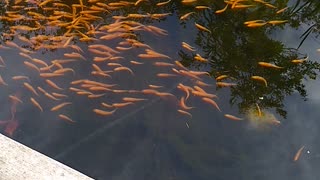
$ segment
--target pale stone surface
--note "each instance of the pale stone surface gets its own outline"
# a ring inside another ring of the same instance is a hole
[[[93,179],[69,167],[31,149],[0,134],[0,180],[57,180],[91,180]]]

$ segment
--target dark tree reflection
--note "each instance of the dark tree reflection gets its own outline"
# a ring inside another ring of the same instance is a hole
[[[204,53],[203,57],[207,58],[211,67],[210,73],[214,78],[222,74],[231,77],[230,81],[238,85],[231,87],[231,93],[230,104],[237,104],[242,114],[250,107],[258,102],[262,108],[271,109],[275,109],[281,116],[286,117],[286,113],[283,102],[286,96],[290,95],[297,90],[305,101],[308,96],[303,83],[304,78],[315,79],[320,68],[319,64],[312,59],[300,64],[293,64],[290,60],[306,58],[307,55],[300,54],[299,51],[286,46],[279,41],[272,39],[272,33],[277,29],[286,27],[284,25],[272,26],[268,25],[257,28],[247,28],[243,23],[249,20],[260,19],[270,20],[275,19],[284,19],[288,18],[286,14],[275,17],[274,11],[269,8],[259,8],[255,11],[244,10],[240,11],[229,11],[222,14],[212,15],[212,11],[207,11],[193,15],[193,20],[205,25],[210,29],[211,33],[202,32],[198,32],[195,42],[201,49]],[[181,50],[179,54],[183,60],[184,65],[189,66],[199,67],[199,63],[193,60],[194,54],[189,54]],[[265,68],[258,65],[260,61],[271,63],[283,67],[283,69],[279,69]],[[266,87],[261,83],[252,80],[250,76],[262,76],[267,80],[268,86]],[[259,100],[262,96],[264,100]]]

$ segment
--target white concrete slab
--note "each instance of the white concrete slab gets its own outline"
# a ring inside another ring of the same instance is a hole
[[[63,180],[91,180],[93,179],[61,163],[50,158],[23,145],[0,134],[0,180]]]

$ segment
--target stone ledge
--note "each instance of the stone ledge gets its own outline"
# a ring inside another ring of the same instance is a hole
[[[21,144],[5,136],[0,134],[0,180],[21,180],[25,179],[42,180],[91,180],[93,179],[61,163],[52,159]]]

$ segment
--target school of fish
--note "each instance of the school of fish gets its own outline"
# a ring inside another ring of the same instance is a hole
[[[168,17],[171,13],[152,14],[151,13],[119,15],[113,12],[123,9],[152,3],[144,0],[108,2],[97,0],[80,1],[70,6],[59,0],[16,0],[12,1],[4,0],[3,4],[7,10],[4,15],[0,16],[0,21],[11,23],[10,29],[0,35],[3,42],[0,46],[0,69],[8,69],[18,67],[23,70],[13,71],[9,74],[0,73],[0,81],[2,88],[21,87],[19,95],[14,91],[7,96],[13,103],[11,110],[12,114],[11,120],[3,122],[12,124],[13,128],[17,128],[17,121],[14,116],[16,107],[25,104],[32,106],[41,113],[49,111],[55,114],[57,118],[69,123],[78,122],[72,116],[75,106],[73,102],[74,98],[80,96],[101,105],[92,107],[91,112],[99,116],[108,117],[128,107],[141,104],[156,97],[176,102],[177,113],[188,117],[192,117],[191,111],[196,108],[191,105],[190,99],[197,99],[219,112],[223,112],[216,101],[218,96],[214,94],[214,85],[218,87],[230,87],[238,85],[229,81],[224,83],[224,79],[233,79],[222,74],[214,78],[207,72],[192,70],[186,67],[178,60],[173,59],[159,50],[155,50],[152,46],[138,40],[137,33],[142,32],[157,36],[167,36],[169,31],[153,25],[140,23],[140,20],[157,20]],[[175,81],[174,89],[178,89],[181,93],[177,95],[172,94],[171,89],[163,84],[156,84],[160,81],[151,82],[143,88],[129,88],[125,81],[118,80],[120,75],[133,79],[137,77],[143,67],[155,66],[158,71],[153,75],[155,79],[167,79]],[[286,8],[279,8],[261,0],[254,0],[254,4],[244,4],[248,1],[230,0],[225,1],[226,5],[223,9],[214,11],[217,15],[231,9],[238,9],[253,8],[259,4],[275,9],[277,14],[284,12]],[[181,0],[182,5],[194,6],[194,11],[179,16],[180,21],[184,21],[198,10],[205,10],[212,11],[212,7],[197,5],[197,0]],[[182,42],[181,47],[191,53],[195,52],[194,61],[198,63],[209,63],[211,60],[197,52],[197,48],[192,46],[187,42]],[[269,24],[274,25],[285,23],[287,20],[254,20],[243,23],[248,27],[257,27]],[[211,29],[204,24],[194,22],[194,28],[204,33],[211,33]],[[265,68],[281,69],[284,68],[267,62],[259,62],[258,65]],[[259,75],[255,75],[250,78],[267,87],[267,80]],[[18,60],[2,55],[4,51],[11,53],[17,52]],[[51,59],[46,59],[40,54],[44,51],[54,52]],[[161,7],[170,4],[171,0],[156,3],[155,6]],[[233,120],[240,120],[244,119],[225,113],[226,118]],[[292,63],[301,63],[306,60],[293,60]],[[80,67],[90,68],[89,72],[83,71]],[[8,130],[10,136],[15,130]],[[56,36],[57,31],[64,32]],[[208,78],[211,83],[205,83]],[[106,16],[109,20],[105,23]],[[180,81],[187,78],[187,81]],[[114,96],[119,98],[109,98]]]

